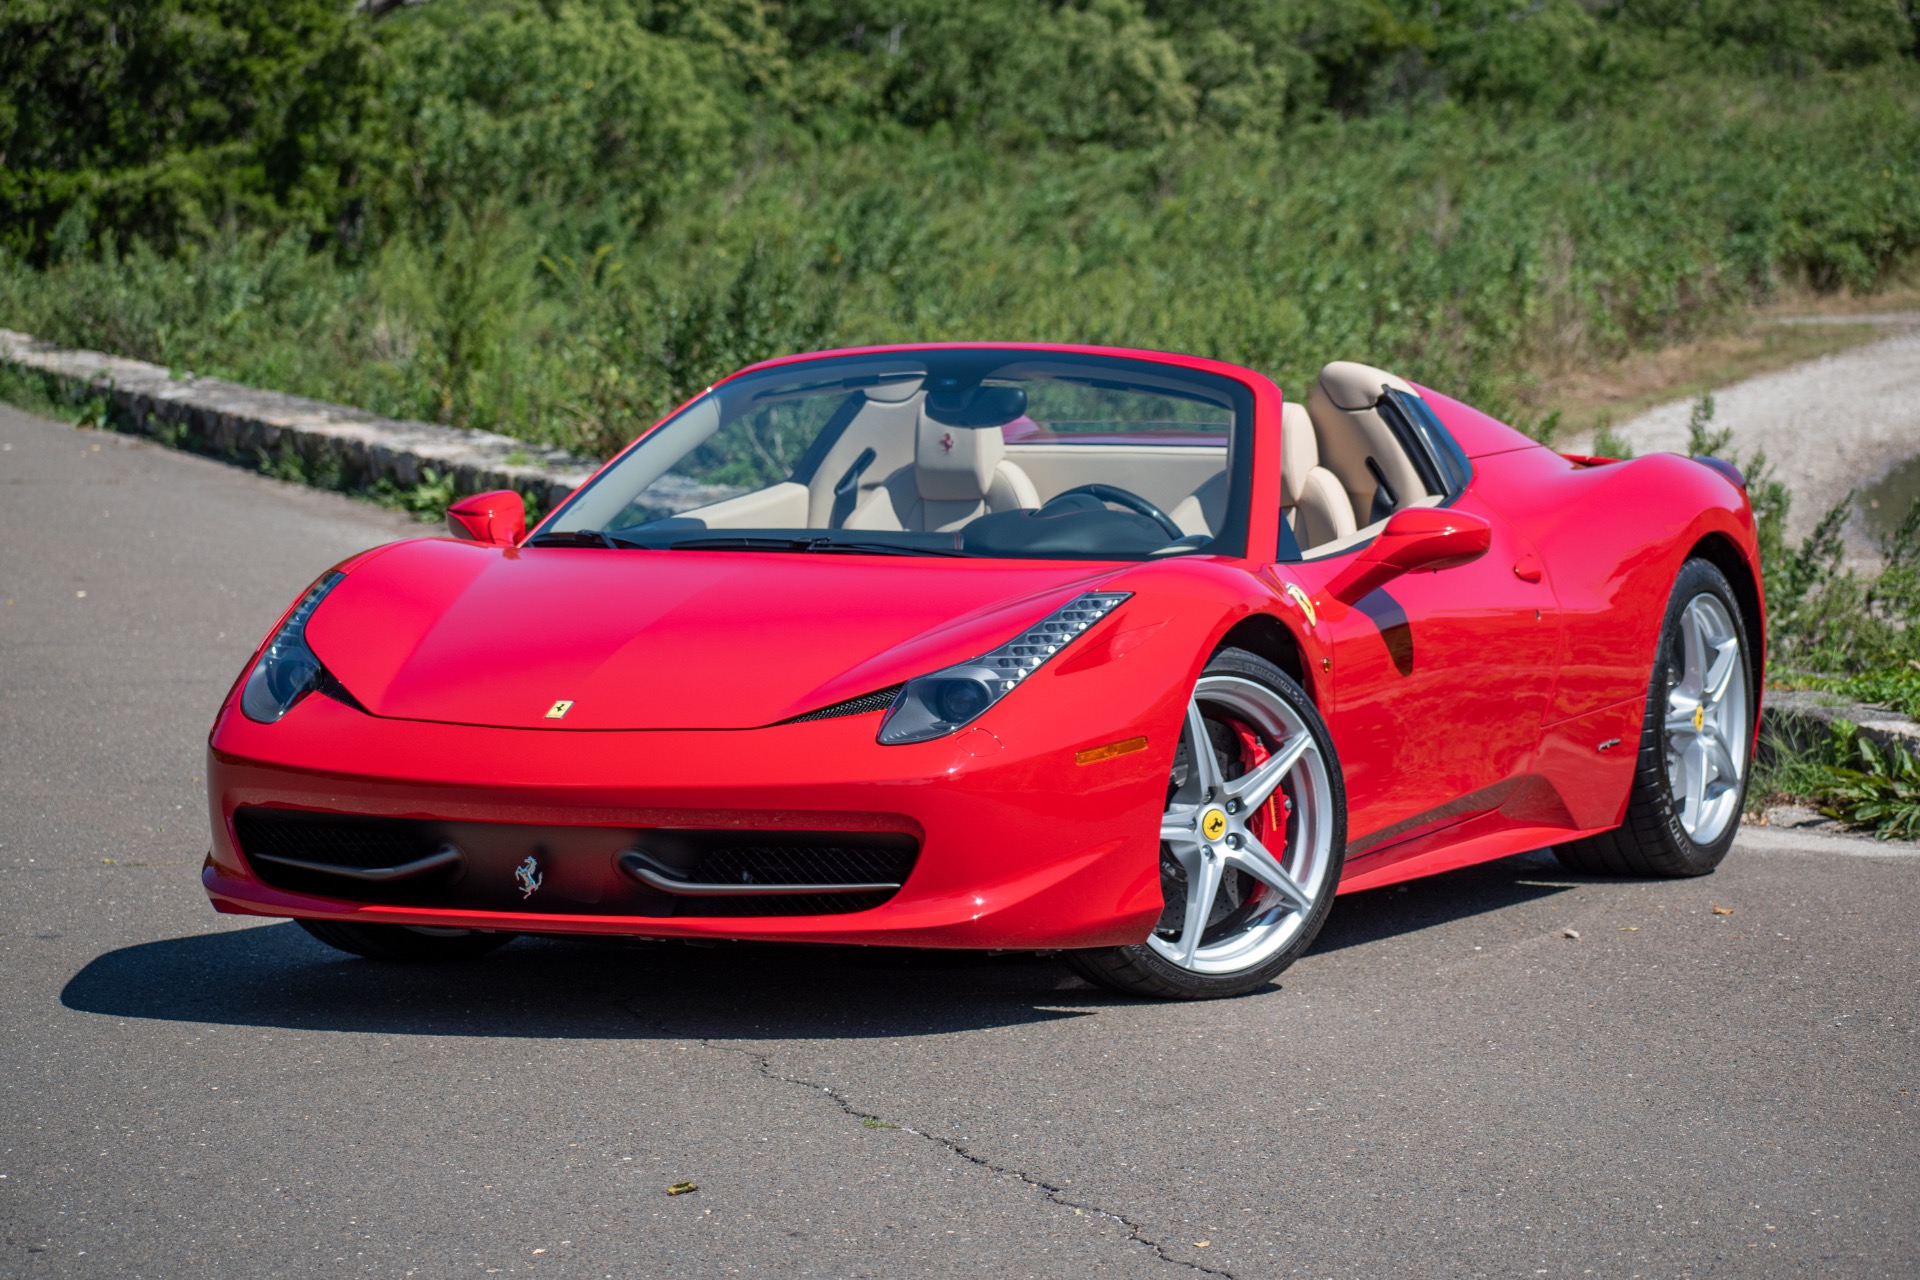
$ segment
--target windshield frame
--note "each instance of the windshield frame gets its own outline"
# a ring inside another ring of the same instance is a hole
[[[1027,365],[1084,366],[1090,383],[1102,376],[1124,378],[1129,370],[1151,380],[1195,384],[1195,400],[1224,403],[1234,419],[1227,440],[1227,500],[1220,528],[1210,539],[1185,553],[1245,559],[1248,554],[1255,469],[1256,418],[1262,399],[1255,372],[1205,358],[1133,349],[1021,343],[953,343],[854,348],[784,357],[749,366],[707,388],[639,435],[545,517],[527,541],[554,531],[602,485],[615,479],[642,450],[658,446],[675,425],[708,410],[719,394],[738,395],[743,385],[765,380],[798,393],[795,378],[800,366],[814,366],[821,376],[807,385],[854,390],[888,380],[865,371],[898,359],[894,374],[919,373],[929,359],[960,357],[992,377],[997,369]],[[1086,560],[1126,563],[1168,558],[1166,550],[1153,553],[1105,550],[1095,553],[1049,551],[1031,555],[977,551],[964,552],[965,557],[991,561]],[[824,430],[795,463],[791,478],[805,482],[834,442]],[[651,544],[636,541],[633,545],[656,549]]]

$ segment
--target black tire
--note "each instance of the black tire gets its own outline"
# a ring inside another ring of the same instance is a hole
[[[1245,650],[1224,649],[1211,658],[1201,676],[1234,675],[1259,683],[1288,704],[1313,738],[1325,769],[1328,791],[1326,808],[1332,834],[1323,884],[1297,934],[1282,951],[1243,970],[1213,974],[1197,973],[1181,967],[1146,943],[1064,952],[1062,957],[1079,974],[1095,984],[1127,994],[1158,999],[1187,1000],[1233,997],[1264,987],[1310,948],[1330,912],[1344,856],[1346,811],[1344,783],[1330,735],[1313,704],[1299,684],[1274,664]]]
[[[513,939],[513,933],[460,930],[426,930],[407,926],[310,919],[299,919],[295,922],[313,937],[334,948],[371,959],[402,962],[449,962],[469,960],[490,953]]]
[[[1586,875],[1680,878],[1710,874],[1726,856],[1737,833],[1752,768],[1742,771],[1734,819],[1710,843],[1698,843],[1686,832],[1670,781],[1663,738],[1663,719],[1680,667],[1680,621],[1689,603],[1702,594],[1711,594],[1729,614],[1741,646],[1746,695],[1746,744],[1752,743],[1758,702],[1753,684],[1756,678],[1745,621],[1737,598],[1724,573],[1709,560],[1688,559],[1677,576],[1664,617],[1650,679],[1634,776],[1624,820],[1619,828],[1555,847],[1555,857],[1568,871]]]

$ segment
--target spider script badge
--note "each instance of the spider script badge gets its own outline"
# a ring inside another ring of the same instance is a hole
[[[522,893],[523,899],[529,898],[543,886],[544,879],[536,856],[530,855],[515,868],[515,880]]]

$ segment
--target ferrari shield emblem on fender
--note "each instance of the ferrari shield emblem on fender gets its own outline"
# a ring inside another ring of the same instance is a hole
[[[562,699],[555,701],[546,713],[545,718],[554,719],[563,719],[574,704],[573,700]]]
[[[515,869],[515,880],[522,893],[523,899],[529,898],[542,887],[544,880],[537,857],[529,854]]]
[[[1287,583],[1284,588],[1300,607],[1305,615],[1309,628],[1317,624],[1317,616],[1315,608],[1308,594],[1298,585],[1291,583]]]
[[[1207,811],[1201,819],[1201,832],[1208,841],[1220,839],[1227,829],[1228,822],[1225,813],[1216,807]]]

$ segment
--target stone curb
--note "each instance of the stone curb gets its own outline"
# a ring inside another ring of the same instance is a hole
[[[515,489],[542,511],[550,510],[591,475],[599,463],[556,449],[544,449],[495,433],[382,417],[349,407],[258,389],[214,378],[176,378],[161,366],[86,350],[61,349],[18,332],[0,329],[0,362],[103,395],[132,431],[165,438],[184,428],[189,448],[233,459],[275,458],[291,447],[309,464],[332,460],[349,487],[362,487],[386,479],[406,489],[424,482],[428,470],[451,479],[457,496],[497,489]],[[703,494],[689,493],[685,506],[695,506]]]
[[[1854,724],[1861,735],[1880,746],[1899,745],[1920,756],[1920,723],[1888,708],[1856,703],[1838,695],[1809,690],[1769,690],[1764,694],[1761,730],[1763,744],[1769,735],[1801,749],[1811,748],[1826,740],[1835,721],[1845,720]]]

